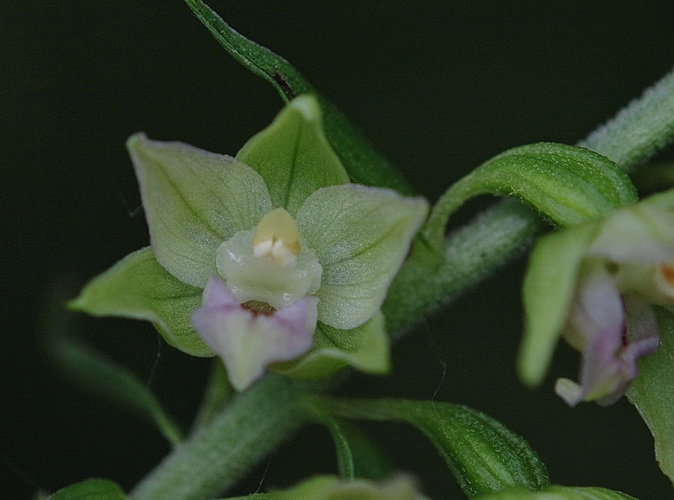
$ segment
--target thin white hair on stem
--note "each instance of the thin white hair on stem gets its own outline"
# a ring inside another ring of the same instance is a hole
[[[162,347],[162,339],[158,332],[157,334],[157,352],[149,375],[146,384],[147,388],[150,389],[156,373],[159,363],[161,357]]]

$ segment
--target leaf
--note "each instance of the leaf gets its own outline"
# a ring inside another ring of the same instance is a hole
[[[125,367],[115,362],[92,349],[73,340],[57,342],[49,349],[63,372],[80,387],[95,395],[100,397],[126,411],[132,412],[147,421],[155,423],[160,432],[174,445],[179,444],[182,439],[182,434],[178,427],[171,417],[166,414],[161,405],[145,383]]]
[[[439,248],[444,239],[445,226],[449,217],[467,200],[481,194],[510,195],[533,207],[545,218],[562,227],[573,225],[602,216],[618,207],[637,201],[636,191],[628,176],[614,163],[604,156],[580,147],[553,143],[537,143],[514,148],[500,154],[483,164],[449,188],[442,196],[434,208],[423,233]]]
[[[480,494],[500,491],[519,486],[532,490],[539,490],[549,485],[548,473],[538,457],[523,439],[498,422],[483,414],[467,407],[431,401],[415,401],[398,399],[366,400],[332,400],[325,398],[320,403],[329,411],[346,418],[382,421],[403,421],[415,426],[431,440],[458,481],[465,494],[471,497]]]
[[[64,375],[76,385],[91,394],[117,406],[121,409],[133,413],[147,421],[154,423],[170,443],[177,445],[182,438],[180,429],[173,420],[164,410],[158,400],[145,383],[125,367],[78,341],[72,334],[73,329],[71,314],[64,309],[62,302],[54,297],[48,307],[46,313],[46,321],[43,327],[45,338],[45,347],[49,356]]]
[[[127,500],[128,498],[117,484],[107,479],[93,479],[93,478],[62,488],[48,498],[51,500]]]
[[[382,313],[377,313],[368,321],[359,327],[349,330],[340,330],[319,322],[314,338],[314,344],[310,352],[295,361],[273,364],[269,367],[272,371],[295,378],[306,379],[323,377],[347,365],[364,372],[378,374],[383,374],[388,372],[390,368],[390,353],[389,340],[385,330],[384,319]]]
[[[661,469],[670,479],[674,483],[674,418],[674,363],[674,311],[656,307],[656,312],[660,329],[661,341],[659,348],[654,354],[639,360],[639,374],[633,382],[627,392],[628,399],[634,405],[652,433],[655,441],[655,457]]]
[[[600,227],[596,224],[584,224],[553,233],[539,239],[530,256],[523,286],[523,300],[525,311],[525,331],[519,353],[518,370],[523,381],[530,386],[538,385],[542,380],[548,367],[555,347],[565,324],[574,294],[581,263],[588,247]]]
[[[352,480],[356,478],[361,478],[379,480],[389,476],[393,470],[393,465],[377,446],[357,427],[352,423],[345,420],[336,418],[321,408],[320,404],[316,404],[314,410],[317,420],[329,429],[336,449],[339,477],[345,480]]]
[[[637,500],[633,497],[620,492],[598,487],[570,487],[554,485],[537,492],[533,492],[524,488],[517,488],[496,493],[481,495],[475,500],[631,500]]]
[[[380,308],[390,284],[407,254],[413,238],[425,218],[427,207],[425,200],[418,198],[406,198],[390,190],[353,185],[343,185],[324,188],[312,194],[300,209],[296,218],[297,225],[308,246],[315,251],[323,270],[321,286],[316,295],[320,300],[318,307],[320,321],[336,328],[348,330],[360,325],[374,314]]]
[[[310,194],[322,187],[350,182],[347,173],[325,137],[321,121],[321,111],[317,102],[313,96],[305,95],[295,99],[288,104],[271,125],[250,139],[235,157],[261,174],[270,193],[273,207],[285,207],[293,216]]]
[[[302,94],[309,93],[316,95],[323,113],[323,122],[328,140],[343,163],[353,182],[360,184],[392,188],[404,194],[413,194],[412,189],[399,171],[390,165],[361,135],[338,109],[328,101],[316,93],[313,87],[286,60],[254,42],[247,39],[233,29],[216,13],[201,0],[184,0],[195,15],[208,29],[212,35],[229,54],[255,74],[273,85],[286,103]]]
[[[253,228],[262,217],[272,209],[268,191],[261,176],[251,168],[228,156],[208,152],[183,143],[152,141],[142,134],[136,134],[126,141],[139,183],[142,201],[149,228],[151,245],[159,262],[171,274],[185,283],[203,288],[211,275],[217,274],[215,256],[218,246],[238,231]]]
[[[147,247],[130,254],[107,271],[95,278],[85,286],[79,297],[69,304],[70,308],[98,316],[116,316],[151,321],[167,343],[190,355],[206,357],[213,355],[197,334],[190,321],[190,314],[201,304],[202,290],[183,283],[171,275],[157,262],[151,249]]]

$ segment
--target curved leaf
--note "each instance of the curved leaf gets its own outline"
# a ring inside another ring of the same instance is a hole
[[[165,411],[146,383],[142,381],[133,373],[124,366],[108,358],[99,352],[81,343],[71,334],[75,328],[72,323],[73,314],[63,308],[62,286],[54,286],[45,314],[45,323],[42,327],[46,351],[52,361],[71,382],[92,395],[155,424],[158,429],[171,444],[176,445],[182,440],[182,432],[176,423]]]
[[[233,29],[216,13],[201,0],[184,0],[197,18],[205,25],[212,35],[228,53],[252,72],[273,85],[286,103],[299,95],[307,93],[316,94],[315,89],[286,60],[254,42],[244,37]],[[413,190],[399,171],[390,165],[362,136],[339,110],[327,100],[318,95],[320,106],[323,111],[323,121],[328,140],[343,163],[353,183],[392,188],[404,194],[412,194]]]
[[[537,492],[533,492],[524,488],[518,488],[490,494],[477,496],[475,500],[631,500],[636,500],[635,498],[620,492],[598,487],[570,487],[554,485]]]
[[[179,444],[182,439],[182,434],[179,428],[170,416],[166,413],[157,399],[146,384],[124,366],[109,359],[98,352],[71,339],[53,342],[49,348],[53,358],[59,365],[62,371],[75,383],[98,397],[103,397],[108,402],[133,413],[148,421],[155,423],[159,431],[174,445]]]
[[[91,478],[63,488],[59,490],[48,498],[51,500],[125,500],[128,498],[120,487],[112,481],[105,479],[97,479]]]
[[[393,465],[390,461],[374,443],[356,426],[351,422],[335,417],[318,404],[313,406],[317,420],[328,428],[335,444],[339,476],[345,480],[352,480],[356,478],[361,478],[379,480],[389,476],[393,471]]]
[[[147,247],[130,254],[105,272],[95,278],[86,285],[78,297],[69,304],[70,308],[98,316],[115,316],[151,321],[167,343],[190,355],[207,357],[214,355],[197,334],[190,321],[190,315],[202,302],[202,290],[186,284],[169,274],[157,261],[151,249]]]
[[[635,202],[637,198],[635,189],[628,176],[614,163],[603,156],[581,147],[552,143],[538,143],[514,148],[498,155],[480,166],[449,188],[441,197],[432,212],[424,233],[437,247],[442,244],[447,219],[467,200],[481,194],[510,195],[533,207],[545,218],[562,227],[572,225],[599,217],[623,205]]]
[[[321,399],[319,404],[336,414],[346,418],[386,421],[396,420],[406,422],[418,428],[432,441],[465,492],[469,496],[500,491],[519,486],[532,490],[539,490],[549,485],[548,473],[538,457],[523,439],[492,418],[467,407],[432,401],[420,401],[385,399],[375,401],[365,400],[337,400]]]

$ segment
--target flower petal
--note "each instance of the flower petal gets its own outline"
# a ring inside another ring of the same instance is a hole
[[[78,298],[70,303],[70,307],[97,316],[116,316],[151,321],[167,343],[188,354],[195,356],[212,356],[211,352],[196,333],[190,321],[190,314],[200,303],[203,290],[188,285],[171,275],[157,262],[151,248],[147,247],[127,256],[105,272],[95,278],[85,286]]]
[[[565,331],[563,336],[573,347],[582,352],[592,343],[597,336],[603,335],[607,332],[612,332],[613,338],[614,351],[618,349],[625,327],[625,315],[622,297],[612,276],[607,270],[603,262],[592,260],[581,267],[581,276],[577,284],[576,294],[572,303]]]
[[[272,371],[288,376],[301,379],[318,378],[329,374],[347,365],[364,372],[376,374],[386,374],[390,368],[390,354],[389,339],[385,329],[384,316],[379,312],[363,325],[351,330],[339,330],[319,322],[317,328],[312,349],[298,360],[287,363],[278,363],[269,367]]]
[[[603,222],[601,230],[588,250],[588,255],[603,257],[619,263],[643,263],[650,264],[674,259],[674,211],[669,203],[664,203],[669,199],[662,196],[654,196],[634,205],[618,210]]]
[[[625,313],[622,299],[615,282],[602,261],[593,260],[587,263],[581,271],[581,277],[577,285],[576,295],[572,304],[564,337],[571,345],[582,353],[580,385],[565,379],[558,380],[555,390],[571,407],[583,400],[595,400],[614,395],[622,387],[624,363],[619,357],[625,326]]]
[[[325,137],[321,121],[321,111],[315,97],[306,94],[295,99],[285,107],[271,125],[250,139],[237,154],[237,159],[249,165],[262,175],[269,189],[274,207],[285,207],[293,216],[307,197],[320,188],[332,185],[348,183],[349,178],[340,160]]]
[[[321,322],[336,328],[348,330],[363,324],[379,310],[389,286],[407,253],[411,242],[427,214],[427,203],[422,198],[405,198],[390,190],[353,185],[343,185],[324,188],[312,194],[300,209],[296,218],[297,225],[308,244],[316,253],[323,270],[321,286],[316,295],[322,300],[319,304],[319,318]]]
[[[311,348],[316,321],[316,305],[319,300],[314,297],[306,297],[268,316],[261,314],[257,315],[239,304],[222,280],[212,275],[204,291],[202,306],[193,313],[192,321],[198,333],[211,350],[223,359],[232,386],[239,391],[244,390],[264,374],[265,368],[269,363],[290,360],[302,355]]]
[[[627,312],[626,325],[622,322],[625,315],[621,308],[619,315],[620,321],[609,321],[604,329],[597,331],[591,329],[597,325],[589,325],[588,332],[589,337],[582,349],[583,357],[581,368],[580,385],[565,379],[557,380],[556,392],[571,406],[583,401],[595,401],[601,405],[610,405],[617,401],[624,393],[637,374],[637,361],[639,357],[651,354],[657,349],[659,342],[658,328],[655,316],[649,305],[635,297],[625,297],[625,305]],[[609,312],[612,307],[598,304],[596,296],[592,304],[602,311],[599,315]],[[593,294],[607,296],[601,290],[587,289],[586,296]],[[616,300],[622,301],[619,295]]]
[[[254,227],[261,217],[271,209],[271,201],[263,179],[251,168],[228,156],[208,152],[183,143],[151,141],[143,134],[136,134],[128,140],[127,145],[136,171],[150,234],[151,243],[157,259],[163,267],[180,280],[193,286],[204,287],[210,275],[216,273],[215,256],[217,247],[237,231]]]
[[[530,385],[537,385],[542,381],[552,356],[555,347],[565,325],[573,299],[580,266],[586,250],[597,230],[598,224],[593,222],[576,226],[551,234],[539,239],[531,255],[523,287],[523,298],[526,316],[525,332],[520,349],[518,364],[518,371],[523,381]]]

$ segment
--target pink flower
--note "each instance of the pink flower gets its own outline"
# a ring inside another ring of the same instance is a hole
[[[202,305],[192,314],[192,321],[200,336],[212,351],[220,355],[228,369],[228,374],[233,387],[237,390],[243,390],[264,373],[266,365],[276,362],[291,360],[303,354],[311,348],[317,320],[317,297],[308,296],[278,310],[271,308],[260,310],[238,302],[222,280],[214,275],[209,280],[204,291]]]

